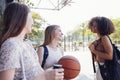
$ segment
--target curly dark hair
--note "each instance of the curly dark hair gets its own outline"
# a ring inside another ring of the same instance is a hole
[[[105,17],[100,17],[96,16],[98,17],[94,17],[90,20],[88,26],[89,24],[89,29],[90,29],[94,26],[93,23],[95,22],[100,35],[102,36],[107,35],[109,35],[115,31],[114,25],[111,20]]]

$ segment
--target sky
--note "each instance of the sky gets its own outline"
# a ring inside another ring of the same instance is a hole
[[[67,5],[60,10],[59,11],[55,10],[52,10],[38,9],[33,10],[35,11],[41,15],[45,20],[46,22],[47,20],[47,23],[51,24],[55,24],[60,25],[63,32],[64,33],[66,33],[72,30],[81,23],[85,21],[87,21],[91,19],[92,17],[99,16],[104,16],[110,18],[120,18],[120,7],[119,0],[72,0],[72,4],[71,2],[70,5]],[[54,3],[58,0],[41,0],[41,3],[40,2],[39,7],[46,7],[51,8],[51,5],[48,3]],[[40,0],[34,0],[35,4],[39,4],[38,3]],[[44,24],[41,26],[45,27],[48,26]]]

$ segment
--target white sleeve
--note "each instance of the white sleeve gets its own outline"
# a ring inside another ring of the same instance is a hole
[[[13,68],[20,68],[20,51],[18,46],[13,43],[15,42],[11,43],[13,42],[4,42],[2,46],[1,45],[0,54],[0,71],[1,71]]]

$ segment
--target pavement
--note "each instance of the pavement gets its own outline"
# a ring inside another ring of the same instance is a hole
[[[71,55],[75,57],[79,60],[81,67],[81,68],[79,75],[75,78],[71,80],[94,80],[94,75],[92,63],[92,59],[90,51],[88,48],[89,47],[80,47],[79,50],[75,51],[67,51],[63,54],[66,55]]]

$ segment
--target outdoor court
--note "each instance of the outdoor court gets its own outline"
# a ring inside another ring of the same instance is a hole
[[[82,47],[78,50],[80,51],[69,51],[65,52],[65,55],[71,55],[77,58],[79,61],[81,65],[81,70],[79,76],[72,80],[94,80],[94,74],[93,70],[92,61],[91,54],[88,48],[89,47],[83,47],[85,48]]]

